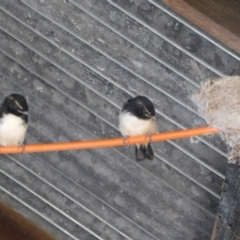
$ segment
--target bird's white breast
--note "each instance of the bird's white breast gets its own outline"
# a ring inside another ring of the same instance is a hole
[[[16,116],[12,114],[8,114],[4,115],[0,122],[0,145],[4,146],[15,145],[19,145],[23,143],[25,136],[27,128],[27,124],[19,117]]]
[[[156,132],[157,131],[157,127],[155,118],[147,119],[149,120],[143,120],[136,117],[135,116],[128,112],[121,112],[119,116],[119,129],[123,136],[137,136],[141,135],[152,134]]]

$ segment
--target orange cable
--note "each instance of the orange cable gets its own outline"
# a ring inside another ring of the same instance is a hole
[[[180,130],[171,132],[160,133],[154,134],[151,137],[147,136],[142,136],[130,137],[126,139],[120,138],[115,138],[95,140],[82,141],[70,142],[50,143],[36,144],[31,144],[23,146],[12,146],[0,147],[0,154],[8,154],[27,153],[40,152],[61,151],[82,149],[97,148],[114,147],[119,146],[132,145],[138,143],[155,142],[167,140],[185,138],[197,136],[207,134],[212,134],[217,133],[221,130],[211,127],[200,127],[202,128],[197,128],[184,130]]]

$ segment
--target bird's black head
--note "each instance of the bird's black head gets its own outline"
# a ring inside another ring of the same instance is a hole
[[[147,97],[143,96],[137,96],[137,97],[130,99],[125,103],[124,103],[122,111],[127,111],[131,113],[135,116],[141,119],[147,120],[155,116],[155,110],[153,104]]]
[[[13,114],[17,116],[26,116],[28,113],[28,105],[26,99],[22,96],[18,94],[12,94],[5,98],[5,99],[2,106],[2,113],[9,113]]]

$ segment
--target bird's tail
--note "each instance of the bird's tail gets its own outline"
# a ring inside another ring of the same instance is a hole
[[[138,161],[142,161],[146,159],[153,160],[154,156],[154,153],[150,144],[149,142],[148,144],[144,145],[137,145],[135,146],[135,150],[136,160]]]

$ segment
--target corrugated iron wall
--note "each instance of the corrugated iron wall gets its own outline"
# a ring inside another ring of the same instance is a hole
[[[27,137],[28,143],[115,137],[120,135],[117,128],[118,122],[118,114],[123,102],[132,96],[140,94],[148,96],[155,104],[160,131],[169,131],[177,129],[201,126],[206,124],[191,100],[191,95],[198,89],[205,78],[236,74],[240,58],[232,52],[177,17],[159,1],[153,2],[142,0],[79,0],[1,0],[0,7],[0,91],[2,98],[13,92],[18,92],[27,97],[30,109],[30,125]],[[154,162],[146,161],[138,164],[134,158],[134,150],[130,147],[78,151],[0,156],[0,199],[5,202],[59,239],[75,239],[88,240],[99,239],[110,240],[127,239],[131,240],[176,239],[210,239],[227,163],[226,158],[227,148],[218,136],[207,136],[191,139],[165,142],[154,144],[155,156]]]

